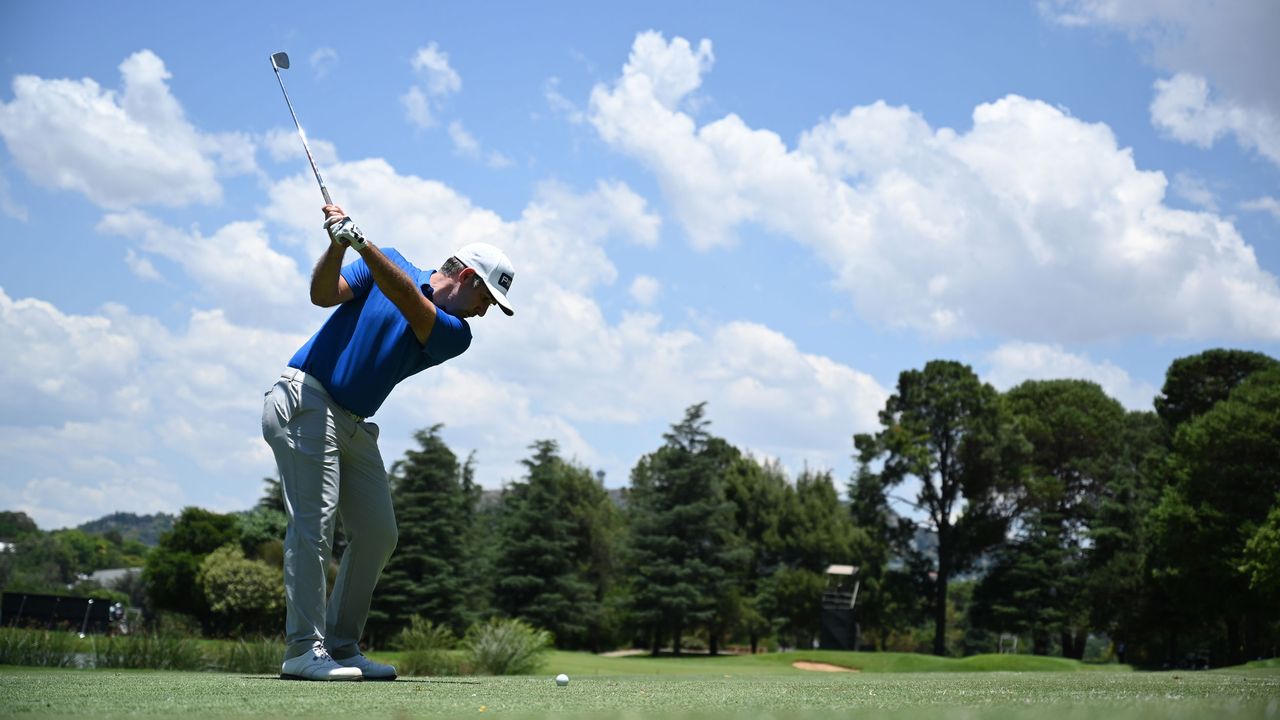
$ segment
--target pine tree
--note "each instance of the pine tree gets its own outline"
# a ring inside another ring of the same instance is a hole
[[[793,494],[782,468],[776,463],[761,464],[751,457],[742,457],[731,464],[726,475],[726,498],[734,504],[736,529],[739,543],[748,550],[747,561],[743,564],[735,598],[738,602],[734,624],[738,631],[746,635],[753,655],[757,651],[760,641],[771,632],[771,599],[763,594],[768,580],[782,565],[783,542],[780,527],[784,507]]]
[[[649,630],[654,655],[659,652],[663,638],[670,636],[675,652],[679,653],[683,634],[701,626],[707,626],[713,652],[726,625],[720,601],[729,594],[739,568],[746,560],[747,551],[738,543],[734,530],[734,505],[725,498],[725,473],[739,452],[708,432],[703,403],[687,408],[684,420],[664,435],[665,445],[641,459],[633,471],[627,507],[631,532],[628,547],[632,588],[630,602],[633,617]]]
[[[468,545],[478,491],[472,480],[471,462],[460,465],[456,456],[439,436],[440,424],[414,434],[419,447],[407,451],[404,459],[392,465],[391,480],[399,533],[398,545],[383,574],[375,593],[368,624],[371,636],[386,638],[408,625],[410,616],[418,615],[437,624],[447,625],[460,635],[473,619],[468,611],[468,596],[473,593],[474,574]]]
[[[591,624],[599,622],[600,606],[597,590],[586,575],[591,563],[590,528],[585,526],[579,508],[575,507],[582,484],[592,485],[596,481],[588,470],[572,466],[559,458],[555,441],[543,440],[533,444],[534,456],[523,461],[527,471],[525,481],[512,484],[504,493],[496,567],[495,600],[498,608],[509,616],[522,618],[537,627],[551,631],[560,647],[576,648],[590,645]]]

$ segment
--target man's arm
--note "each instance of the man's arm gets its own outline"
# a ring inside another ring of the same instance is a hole
[[[340,273],[346,246],[332,242],[319,259],[313,271],[310,288],[310,298],[312,303],[320,307],[330,307],[351,300],[355,294]]]
[[[396,305],[408,322],[420,344],[425,344],[436,322],[436,307],[425,295],[414,281],[400,267],[395,264],[370,242],[366,240],[364,248],[358,251],[368,266],[375,282],[380,290]]]
[[[436,322],[436,307],[424,294],[413,280],[368,240],[358,251],[367,264],[377,286],[396,306],[408,322],[420,344],[425,344]],[[333,304],[351,299],[355,295],[340,274],[342,257],[348,245],[332,242],[317,266],[312,285],[312,299],[316,302],[317,280],[324,271],[326,279],[320,281],[323,299],[337,299]],[[326,205],[323,209],[327,218],[338,218],[346,216],[342,209],[335,205]],[[325,294],[324,290],[331,290],[333,294]],[[331,281],[336,276],[337,284]]]

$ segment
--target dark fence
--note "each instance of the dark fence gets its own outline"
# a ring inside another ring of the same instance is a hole
[[[120,604],[101,599],[16,592],[4,592],[0,608],[0,625],[44,629],[63,629],[76,631],[82,634],[112,632],[124,615],[124,609]]]

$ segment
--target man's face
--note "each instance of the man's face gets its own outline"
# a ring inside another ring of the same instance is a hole
[[[466,267],[459,276],[459,283],[455,293],[451,297],[449,307],[451,313],[461,318],[474,317],[483,317],[489,308],[497,303],[488,289],[474,270]]]

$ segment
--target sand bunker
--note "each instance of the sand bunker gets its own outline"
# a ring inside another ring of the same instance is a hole
[[[858,669],[820,662],[800,661],[792,662],[792,667],[803,670],[823,672],[859,672]]]

